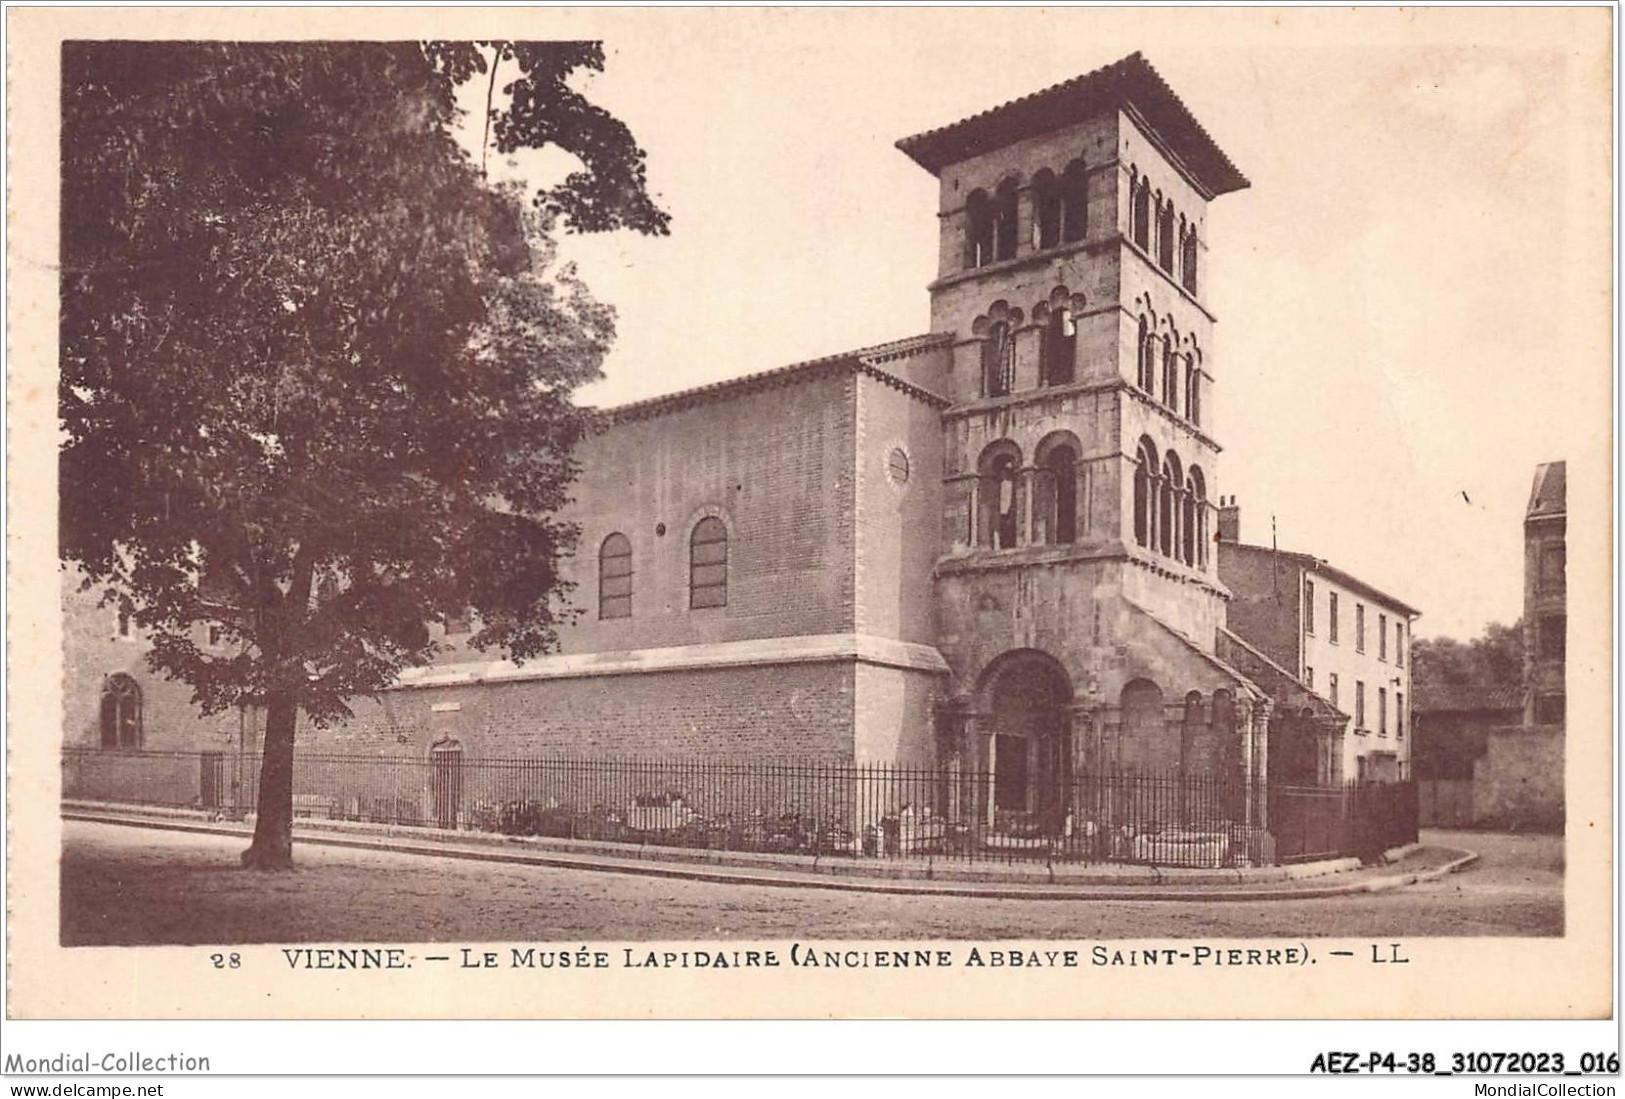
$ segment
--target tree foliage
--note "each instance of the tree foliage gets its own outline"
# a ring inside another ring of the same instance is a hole
[[[1411,652],[1413,679],[1418,690],[1434,687],[1482,687],[1515,686],[1521,683],[1523,675],[1523,638],[1521,621],[1508,626],[1496,623],[1487,625],[1483,634],[1467,643],[1450,638],[1418,639],[1412,642]]]
[[[527,199],[518,185],[492,186],[454,137],[456,85],[485,63],[474,43],[76,43],[64,46],[60,511],[61,555],[123,604],[150,636],[153,669],[190,684],[205,713],[239,705],[267,707],[266,753],[299,711],[320,725],[348,715],[347,699],[376,692],[435,650],[424,624],[475,609],[482,624],[471,642],[524,660],[550,647],[561,615],[556,559],[573,547],[574,529],[555,520],[574,472],[570,450],[590,425],[571,392],[596,376],[613,334],[612,316],[556,258],[548,228],[665,230],[665,217],[645,194],[641,152],[623,126],[573,95],[542,107],[577,66],[602,67],[601,49],[583,44],[495,44],[520,64],[512,111],[496,122],[506,146],[554,142],[581,155],[583,170]],[[198,622],[216,623],[230,649],[197,645]]]

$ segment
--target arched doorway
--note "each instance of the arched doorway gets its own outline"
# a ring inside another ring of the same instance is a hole
[[[988,764],[992,773],[993,809],[1007,820],[1025,819],[1044,825],[1047,830],[1058,829],[1070,803],[1072,750],[1068,706],[1073,692],[1066,670],[1053,657],[1033,649],[1006,654],[993,664],[985,679],[985,696],[991,731]]]

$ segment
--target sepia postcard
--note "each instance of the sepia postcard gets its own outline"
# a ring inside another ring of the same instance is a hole
[[[8,11],[7,1013],[16,1018],[1606,1018],[1613,1012],[1612,11],[1593,9],[144,9]]]

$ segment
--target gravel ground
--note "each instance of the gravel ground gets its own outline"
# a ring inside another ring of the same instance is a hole
[[[1562,935],[1563,842],[1561,837],[1427,832],[1423,841],[1479,851],[1481,863],[1440,881],[1378,893],[1306,900],[1247,902],[1022,901],[957,897],[899,896],[654,879],[620,874],[479,862],[299,844],[293,872],[265,873],[237,869],[242,839],[67,821],[62,862],[62,942],[66,945],[233,943],[845,938],[1077,939],[1218,937]]]

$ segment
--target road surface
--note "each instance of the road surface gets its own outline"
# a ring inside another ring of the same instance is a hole
[[[1305,900],[1255,902],[1018,900],[873,894],[699,882],[296,844],[297,869],[283,873],[243,871],[236,864],[244,839],[66,820],[62,866],[62,940],[65,945],[208,944],[274,942],[577,941],[683,939],[1048,939],[1562,935],[1563,838],[1444,832],[1424,834],[1424,841],[1480,851],[1481,863],[1443,880],[1380,893]]]

